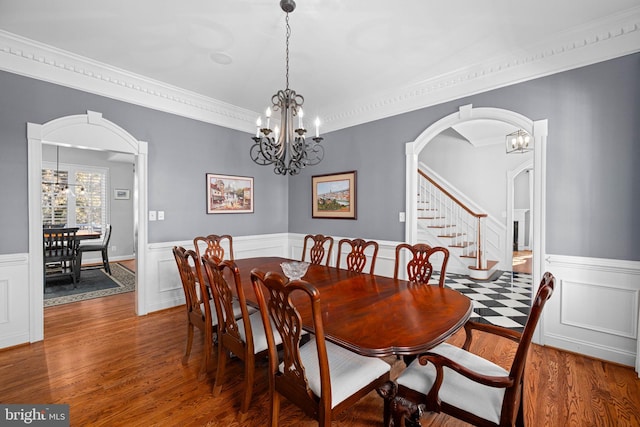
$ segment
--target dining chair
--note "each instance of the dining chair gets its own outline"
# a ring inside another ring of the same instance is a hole
[[[231,235],[221,235],[211,234],[205,237],[201,236],[196,237],[193,241],[196,253],[199,259],[206,255],[215,257],[222,260],[229,259],[234,261],[233,243],[233,239]],[[225,245],[227,249],[225,252]]]
[[[445,274],[449,256],[449,250],[443,247],[432,247],[426,244],[420,243],[412,245],[405,243],[401,243],[396,246],[394,278],[398,280],[401,260],[401,254],[408,251],[411,255],[406,264],[407,280],[417,284],[428,284],[431,278],[434,269],[433,265],[436,260],[441,261],[440,268],[439,286],[443,288],[446,278]]]
[[[71,228],[44,228],[43,231],[43,283],[45,288],[48,281],[63,277],[71,277],[74,288],[77,286],[77,273],[79,266],[77,259],[77,242],[76,235],[78,228],[75,227]]]
[[[446,343],[440,344],[414,361],[400,374],[395,383],[389,382],[378,391],[385,399],[385,412],[392,414],[385,422],[385,426],[403,426],[402,419],[409,413],[408,425],[419,425],[420,411],[442,412],[477,426],[524,426],[523,402],[525,365],[533,334],[545,304],[552,294],[555,284],[555,277],[547,271],[543,277],[535,297],[526,323],[522,333],[503,327],[469,321],[465,325],[466,338],[462,349]],[[509,370],[470,352],[474,331],[491,334],[516,342],[517,347]]]
[[[309,248],[310,263],[321,265],[326,256],[325,266],[329,266],[334,240],[332,237],[320,234],[312,235],[305,235],[301,262],[305,260],[308,246]]]
[[[202,274],[202,265],[199,258],[193,250],[187,250],[183,247],[174,246],[173,250],[184,292],[187,312],[187,341],[185,353],[182,359],[182,364],[186,365],[190,356],[193,340],[194,328],[200,329],[204,335],[204,355],[199,373],[199,379],[204,379],[208,371],[212,357],[214,339],[218,333],[218,319],[212,304],[211,295]]]
[[[379,246],[377,242],[373,241],[366,241],[360,238],[352,239],[345,239],[340,240],[338,243],[338,255],[336,263],[338,268],[340,268],[342,257],[343,246],[347,250],[345,260],[346,268],[351,271],[358,272],[362,272],[366,266],[367,260],[367,255],[365,252],[370,248],[374,248],[370,252],[370,261],[369,274],[373,274],[374,272]]]
[[[213,387],[213,395],[218,396],[222,390],[227,362],[231,354],[244,362],[244,382],[239,421],[244,422],[250,405],[255,377],[255,360],[262,356],[266,357],[268,349],[267,340],[260,312],[248,310],[244,291],[241,283],[240,272],[234,261],[221,261],[216,258],[205,255],[203,259],[204,268],[214,296],[215,306],[218,319],[224,319],[219,323],[217,344],[218,348],[218,359],[215,381]],[[238,301],[242,316],[236,320],[236,301]],[[231,277],[234,285],[230,285],[226,277]],[[276,337],[275,345],[279,345],[281,341]]]
[[[270,415],[270,425],[274,427],[278,425],[281,396],[285,397],[300,408],[309,416],[317,420],[321,427],[330,426],[332,419],[371,391],[384,384],[390,377],[390,365],[379,358],[362,356],[325,340],[319,290],[304,280],[289,281],[278,273],[272,272],[266,274],[254,268],[251,273],[252,284],[258,301],[269,349],[269,388],[271,404]],[[296,308],[297,303],[310,305],[314,333],[305,344],[301,345],[302,319]],[[277,351],[274,330],[280,336],[283,348],[281,352]]]
[[[78,276],[81,269],[82,263],[82,258],[84,253],[89,252],[101,252],[102,260],[102,266],[107,273],[111,276],[108,254],[108,248],[111,236],[112,230],[111,224],[107,224],[104,231],[101,242],[97,244],[89,243],[83,244],[79,244],[77,249],[78,253]]]

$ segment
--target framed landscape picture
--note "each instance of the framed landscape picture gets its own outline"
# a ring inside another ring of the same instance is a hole
[[[254,181],[253,177],[249,177],[222,175],[206,173],[206,182],[207,214],[228,213],[254,213],[253,196],[253,185]]]
[[[349,171],[340,173],[312,176],[312,218],[318,218],[349,219],[356,219],[356,171]]]

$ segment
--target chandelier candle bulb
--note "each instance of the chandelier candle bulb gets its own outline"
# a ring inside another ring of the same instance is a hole
[[[258,117],[256,121],[256,127],[257,125],[256,133],[256,137],[257,139],[260,135],[261,121],[261,117]]]
[[[315,135],[317,139],[319,136],[319,128],[320,122],[319,117],[316,117],[315,124]]]
[[[270,124],[271,110],[269,106],[266,111],[266,115],[267,121],[266,128],[270,128]]]
[[[300,107],[298,111],[299,122],[299,126],[297,126],[301,129],[303,129],[303,118],[304,112],[303,114],[303,109]]]

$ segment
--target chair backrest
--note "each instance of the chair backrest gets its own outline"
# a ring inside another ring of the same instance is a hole
[[[334,241],[332,237],[319,234],[314,235],[306,235],[304,239],[304,244],[302,256],[302,261],[305,261],[307,251],[308,243],[313,242],[309,249],[310,263],[315,264],[322,265],[324,260],[325,265],[329,266],[330,259]]]
[[[102,244],[105,248],[108,248],[112,232],[112,225],[110,224],[105,225],[105,230],[103,235]]]
[[[260,311],[267,336],[269,355],[269,380],[271,393],[278,393],[285,396],[311,416],[317,419],[319,411],[330,415],[331,407],[331,385],[328,360],[320,304],[320,295],[318,290],[306,281],[296,280],[290,282],[282,276],[274,272],[264,273],[255,269],[251,273],[251,279],[259,305]],[[300,341],[303,331],[301,317],[292,302],[295,298],[289,297],[294,293],[302,294],[310,301],[318,358],[318,366],[321,382],[321,396],[316,396],[309,387],[300,353]],[[272,328],[275,328],[282,339],[283,352],[278,353]],[[282,354],[283,369],[279,370],[280,359],[278,354]]]
[[[443,247],[432,247],[426,244],[420,243],[413,245],[402,243],[395,247],[396,249],[394,275],[395,280],[399,277],[399,268],[401,257],[401,252],[405,250],[410,252],[411,256],[406,265],[407,280],[419,284],[428,284],[433,272],[433,261],[432,257],[437,254],[441,254],[441,262],[439,284],[440,287],[444,287],[446,268],[449,256],[449,250]]]
[[[201,236],[196,237],[193,241],[196,253],[200,260],[203,256],[209,256],[223,260],[227,259],[234,260],[233,243],[232,235],[221,235],[211,234],[205,237]],[[224,245],[226,245],[229,251],[225,251]],[[225,259],[225,253],[227,256]]]
[[[373,274],[379,248],[378,242],[372,241],[366,241],[363,239],[358,238],[356,239],[341,239],[338,244],[338,255],[336,264],[340,268],[343,247],[348,248],[349,252],[346,255],[345,263],[348,270],[356,272],[362,272],[366,265],[367,261],[367,256],[365,252],[368,248],[373,248],[373,249],[370,255],[371,259],[370,263],[369,274]]]
[[[73,260],[75,259],[78,242],[76,235],[78,228],[51,228],[43,229],[43,255],[45,263],[49,262]]]
[[[206,310],[210,311],[209,298],[209,292],[202,278],[202,269],[200,259],[193,250],[187,250],[183,247],[173,246],[173,253],[176,261],[182,284],[185,296],[187,311],[193,320],[200,320],[206,325],[205,319],[211,319],[210,313],[206,317]]]
[[[218,321],[218,329],[219,339],[226,341],[230,339],[234,341],[236,346],[240,346],[247,345],[251,353],[253,352],[253,335],[244,291],[241,283],[240,272],[234,261],[230,260],[222,261],[218,258],[207,255],[203,255],[202,260],[209,285],[211,288]],[[234,306],[235,295],[240,304],[246,340],[242,339],[236,318],[236,314]],[[233,280],[233,285],[230,284],[225,273],[229,273]]]
[[[519,342],[512,364],[510,371],[510,377],[514,379],[514,385],[521,384],[527,357],[534,332],[536,328],[543,309],[546,303],[551,296],[555,286],[555,278],[550,272],[546,272],[543,276],[535,297],[532,302],[530,312]],[[503,407],[507,404],[514,408],[518,408],[519,394],[525,392],[518,386],[506,388]]]

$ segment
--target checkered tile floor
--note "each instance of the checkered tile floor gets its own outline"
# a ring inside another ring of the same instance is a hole
[[[471,279],[466,276],[451,273],[447,273],[446,286],[459,291],[467,296],[473,301],[474,311],[470,318],[480,323],[489,323],[513,329],[522,332],[530,309],[531,301],[532,278],[531,274],[512,272],[504,272],[496,281],[480,281]],[[434,273],[432,280],[437,280],[439,276]]]

